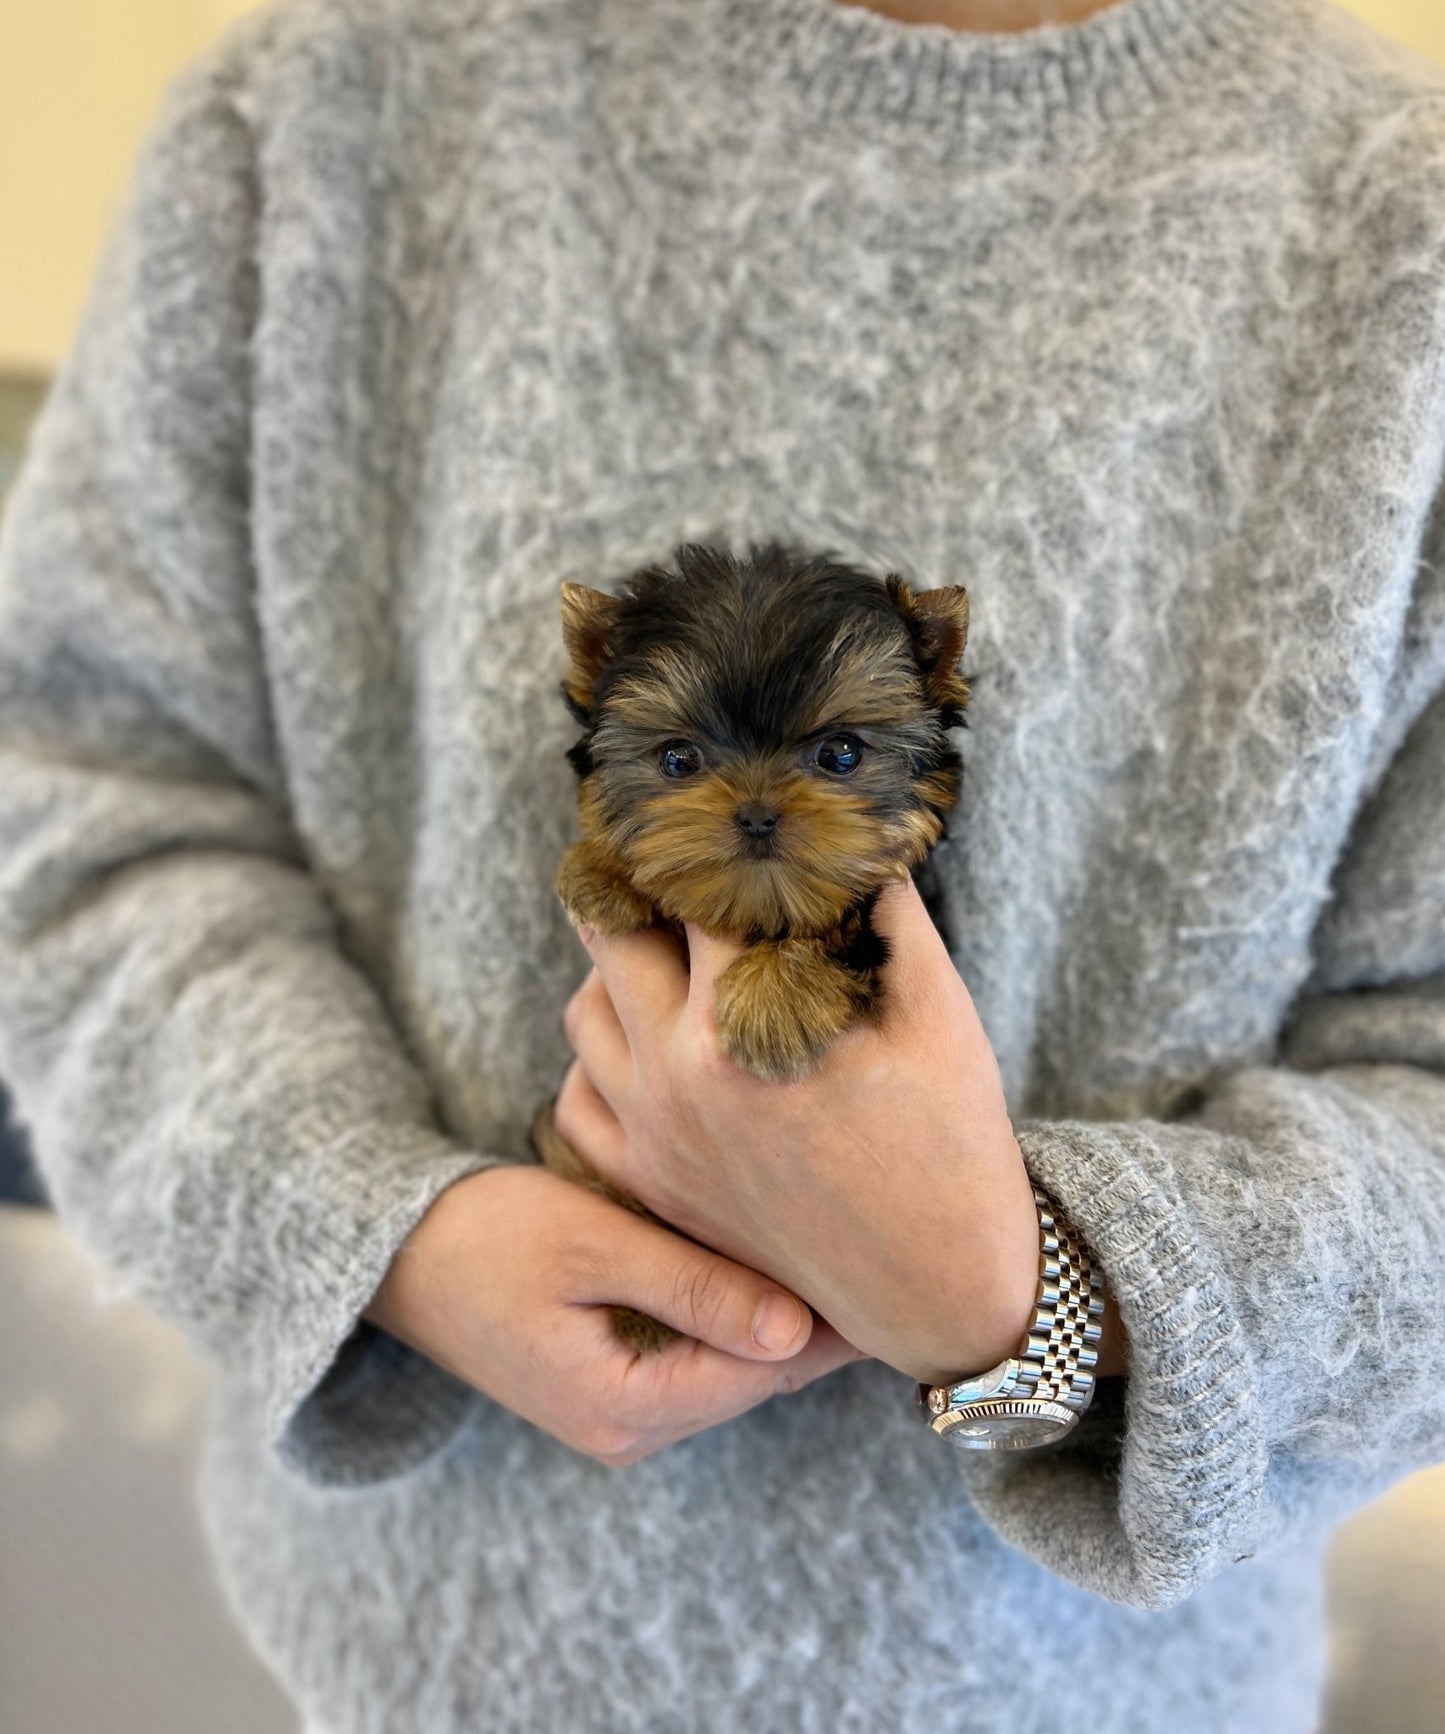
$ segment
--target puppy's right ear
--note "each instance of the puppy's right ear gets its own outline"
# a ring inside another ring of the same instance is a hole
[[[967,639],[969,623],[969,596],[963,586],[947,586],[915,592],[900,576],[891,573],[885,580],[889,596],[907,625],[923,677],[925,690],[931,703],[946,711],[961,710],[969,700],[969,687],[958,668]]]
[[[562,683],[564,697],[582,721],[589,719],[596,680],[611,658],[610,633],[620,613],[621,603],[619,598],[578,583],[564,582],[561,586],[561,613],[564,642],[570,659],[570,668]]]

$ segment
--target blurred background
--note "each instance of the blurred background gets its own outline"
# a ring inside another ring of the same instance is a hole
[[[294,1717],[234,1627],[210,1573],[190,1492],[207,1376],[172,1333],[129,1303],[105,1304],[91,1272],[48,1212],[0,1096],[0,1734],[293,1734]],[[0,0],[0,510],[48,379],[67,348],[105,227],[115,212],[136,147],[168,78],[250,4],[242,0]],[[1329,1734],[1445,1734],[1445,1469],[1411,1479],[1343,1528],[1334,1547],[1331,1589],[1334,1684],[1325,1727]],[[1445,0],[1347,0],[1346,8],[1410,48],[1445,64]]]

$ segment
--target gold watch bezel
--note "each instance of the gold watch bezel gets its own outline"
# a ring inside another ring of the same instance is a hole
[[[988,1399],[959,1408],[950,1408],[930,1421],[930,1428],[958,1449],[1008,1451],[1040,1448],[1061,1441],[1078,1423],[1080,1414],[1060,1402],[1020,1397]]]

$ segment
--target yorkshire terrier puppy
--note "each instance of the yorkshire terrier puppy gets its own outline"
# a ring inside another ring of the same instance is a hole
[[[561,694],[585,733],[567,755],[579,778],[580,840],[563,858],[556,889],[572,920],[613,935],[662,925],[685,946],[684,922],[747,947],[717,980],[715,1010],[720,1043],[736,1064],[759,1078],[786,1082],[803,1076],[854,1021],[877,1010],[888,949],[869,918],[886,881],[913,873],[937,924],[936,896],[923,871],[959,792],[963,766],[947,732],[962,722],[970,691],[958,667],[967,637],[968,597],[961,586],[915,592],[895,574],[882,579],[829,558],[770,544],[741,556],[694,544],[677,549],[672,567],[650,566],[628,579],[618,596],[572,582],[561,587],[562,628],[570,663]],[[598,1177],[554,1129],[548,1104],[533,1123],[533,1144],[546,1165],[642,1213],[644,1207]],[[616,1308],[618,1333],[639,1348],[658,1348],[677,1333],[630,1309]]]

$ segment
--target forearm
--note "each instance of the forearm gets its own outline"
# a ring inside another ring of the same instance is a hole
[[[78,863],[42,869],[43,884],[11,871],[0,952],[0,1055],[55,1201],[69,1227],[126,1287],[187,1333],[196,1347],[264,1392],[278,1438],[331,1363],[399,1243],[440,1188],[486,1161],[439,1131],[423,1083],[403,1053],[370,986],[341,958],[320,894],[301,869],[260,852],[260,826],[189,849],[177,847],[178,813],[170,814],[170,847],[159,855],[135,842],[136,811],[120,791],[109,809],[93,769],[85,830],[94,849],[84,892]],[[0,793],[0,852],[51,864],[77,795],[49,805],[50,820],[27,825],[7,793]],[[131,836],[125,851],[103,817],[108,810]]]
[[[1075,1466],[1068,1451],[963,1468],[982,1511],[1005,1538],[1065,1578],[1120,1601],[1168,1606],[1240,1558],[1321,1535],[1340,1517],[1397,1477],[1445,1455],[1445,1340],[1425,1298],[1437,1292],[1445,1224],[1445,1083],[1411,1072],[1411,1095],[1431,1100],[1427,1121],[1382,1112],[1349,1087],[1283,1069],[1253,1068],[1228,1079],[1211,1100],[1205,1124],[1032,1122],[1018,1129],[1030,1171],[1061,1203],[1104,1267],[1129,1342],[1125,1426],[1112,1465]]]
[[[374,985],[343,954],[324,889],[307,870],[289,815],[258,620],[247,512],[252,281],[259,200],[253,147],[234,96],[239,72],[223,49],[179,81],[153,131],[67,361],[44,407],[7,509],[0,588],[0,1061],[64,1219],[113,1274],[263,1395],[273,1433],[308,1473],[366,1478],[432,1448],[455,1418],[457,1391],[357,1332],[347,1391],[386,1382],[397,1397],[387,1459],[362,1418],[348,1441],[342,1416],[312,1402],[395,1247],[442,1185],[488,1160],[448,1139]],[[328,1428],[341,1454],[328,1462]]]

